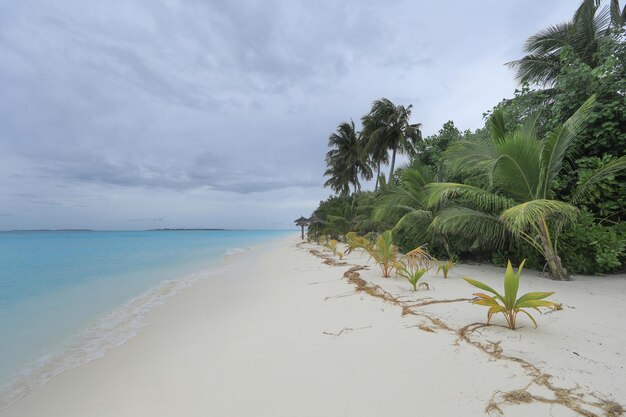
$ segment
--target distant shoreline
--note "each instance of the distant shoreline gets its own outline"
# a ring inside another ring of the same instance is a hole
[[[147,229],[125,230],[109,230],[87,229],[22,229],[0,230],[0,233],[21,232],[141,232],[164,231],[291,231],[291,229],[237,229],[215,228],[158,228],[156,229]]]
[[[149,229],[146,231],[226,231],[230,229],[218,228],[157,228],[155,229]]]
[[[14,229],[12,230],[4,230],[1,232],[93,232],[97,230],[92,229]]]

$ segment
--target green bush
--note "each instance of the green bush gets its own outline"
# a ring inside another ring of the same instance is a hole
[[[570,273],[589,274],[616,272],[623,270],[626,263],[626,223],[622,222],[609,225],[595,223],[593,216],[588,211],[582,211],[578,222],[564,230],[561,236],[559,245],[561,257]]]
[[[434,236],[429,231],[430,222],[423,217],[414,213],[408,213],[398,222],[392,230],[393,242],[399,248],[400,252],[405,253],[421,246],[426,246],[429,253],[438,258],[439,257],[447,258],[451,257],[457,259],[455,254],[448,254],[440,238]]]
[[[400,220],[392,230],[393,238],[394,242],[402,253],[405,253],[415,248],[429,243],[429,234],[427,230],[430,224],[412,213],[409,213]]]

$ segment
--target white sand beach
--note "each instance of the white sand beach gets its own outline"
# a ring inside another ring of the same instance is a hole
[[[562,304],[563,308],[537,317],[538,329],[520,315],[521,329],[512,331],[500,326],[464,326],[486,322],[486,308],[465,301],[475,291],[460,277],[469,276],[501,289],[504,269],[481,265],[458,265],[447,279],[430,271],[423,279],[431,286],[413,293],[408,282],[398,277],[384,279],[364,254],[353,253],[344,258],[346,265],[336,265],[309,252],[317,245],[302,244],[295,235],[232,257],[226,272],[189,287],[153,310],[144,319],[145,326],[136,337],[97,360],[65,372],[1,411],[0,416],[44,416],[48,417],[125,416],[461,416],[503,415],[508,416],[616,416],[626,403],[626,276],[577,277],[571,282],[551,281],[528,269],[523,273],[520,291],[557,291],[552,299]],[[366,265],[369,269],[348,272],[357,265]],[[494,324],[504,324],[502,317],[495,317]]]

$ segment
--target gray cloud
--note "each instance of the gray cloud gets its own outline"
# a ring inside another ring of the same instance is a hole
[[[482,112],[512,93],[515,82],[503,63],[519,56],[523,39],[542,27],[568,18],[573,8],[571,1],[559,0],[547,5],[522,1],[443,4],[403,1],[383,5],[377,1],[292,1],[116,0],[95,3],[78,0],[28,0],[0,3],[0,92],[0,205],[15,216],[3,216],[0,228],[28,227],[36,222],[40,227],[91,226],[102,218],[101,227],[121,227],[131,219],[166,219],[164,223],[201,220],[210,200],[213,216],[228,225],[227,204],[268,208],[265,217],[250,222],[290,225],[291,211],[308,211],[329,192],[321,188],[327,137],[342,120],[359,119],[380,96],[414,106],[415,120],[423,123],[426,134],[435,133],[446,120],[453,119],[462,129],[480,126]],[[135,206],[151,213],[130,213],[129,200]],[[166,211],[152,213],[156,200]]]

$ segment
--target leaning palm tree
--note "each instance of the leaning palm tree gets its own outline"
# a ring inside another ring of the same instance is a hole
[[[382,98],[374,101],[370,113],[363,118],[364,134],[368,139],[368,148],[378,156],[383,152],[386,154],[388,150],[392,151],[390,170],[388,179],[391,181],[393,176],[396,157],[397,152],[413,155],[415,152],[415,142],[422,139],[421,130],[421,123],[411,124],[409,121],[412,111],[412,104],[406,107],[402,105],[396,105],[386,98]]]
[[[510,236],[525,241],[534,248],[545,258],[552,279],[568,280],[569,276],[557,252],[558,235],[563,225],[576,220],[578,211],[573,204],[590,187],[609,175],[626,168],[626,157],[619,158],[601,168],[579,185],[571,202],[556,200],[553,187],[564,167],[564,161],[575,156],[576,138],[583,127],[595,102],[593,95],[563,124],[541,141],[538,137],[534,118],[528,121],[520,128],[512,132],[494,129],[489,140],[476,142],[462,141],[453,144],[446,153],[453,170],[467,174],[475,185],[452,183],[431,183],[425,186],[427,206],[442,208],[431,225],[441,233],[464,236],[473,236],[492,241],[495,245],[502,244]]]
[[[553,85],[562,67],[561,58],[561,53],[566,50],[571,51],[577,59],[593,68],[599,65],[597,53],[602,43],[613,37],[615,33],[612,29],[623,27],[626,19],[626,6],[620,11],[619,0],[611,0],[611,5],[601,9],[599,0],[584,0],[573,16],[571,21],[554,25],[535,34],[526,41],[524,49],[527,55],[519,60],[507,63],[517,70],[517,78],[524,82],[547,85]]]
[[[360,176],[367,180],[371,179],[372,175],[371,169],[367,161],[367,156],[364,150],[364,142],[360,138],[355,128],[354,121],[349,123],[345,122],[340,124],[335,132],[331,134],[328,140],[328,145],[331,149],[327,152],[326,159],[328,168],[324,175],[331,177],[323,184],[329,187],[339,194],[348,196],[351,184],[354,188],[355,193],[361,188],[359,180]]]

